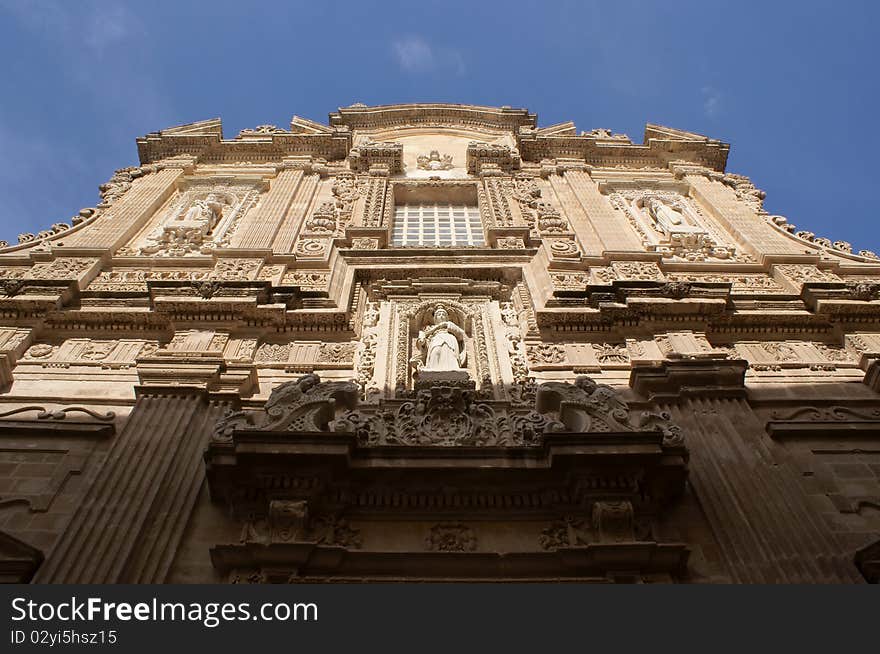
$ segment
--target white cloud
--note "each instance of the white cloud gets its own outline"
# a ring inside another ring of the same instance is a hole
[[[421,36],[415,35],[409,35],[394,39],[391,45],[392,53],[400,68],[406,73],[422,73],[441,70],[450,71],[457,75],[463,75],[466,71],[464,58],[461,52],[453,48],[434,46]]]
[[[394,41],[392,45],[393,52],[400,67],[404,70],[410,72],[422,72],[431,69],[434,65],[434,55],[431,46],[422,38],[415,36],[408,36]]]
[[[702,93],[704,98],[703,107],[705,115],[709,117],[714,117],[721,109],[721,103],[722,97],[720,92],[712,86],[704,86],[702,89]]]

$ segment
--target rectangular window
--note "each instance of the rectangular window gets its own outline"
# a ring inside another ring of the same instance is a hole
[[[438,246],[443,247],[485,246],[485,241],[478,207],[437,203],[396,205],[395,210],[395,220],[392,236],[392,245],[397,246],[422,247]]]

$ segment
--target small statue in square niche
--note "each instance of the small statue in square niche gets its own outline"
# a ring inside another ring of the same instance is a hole
[[[439,150],[432,150],[428,155],[422,155],[417,158],[418,169],[434,171],[453,169],[452,155],[440,155]]]

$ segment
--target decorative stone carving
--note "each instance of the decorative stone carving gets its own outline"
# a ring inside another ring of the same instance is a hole
[[[336,407],[353,407],[357,400],[358,386],[351,382],[321,382],[317,375],[308,374],[295,381],[287,382],[276,387],[272,392],[266,403],[262,414],[254,414],[243,411],[232,412],[219,421],[215,427],[213,438],[215,442],[225,442],[230,440],[235,429],[257,429],[269,431],[327,431],[330,423],[334,419]]]
[[[575,547],[587,545],[594,540],[591,534],[589,526],[585,520],[570,516],[565,516],[560,520],[553,522],[540,533],[539,542],[542,549],[549,550],[568,547]]]
[[[670,447],[679,447],[683,445],[683,436],[679,427],[671,422],[671,418],[668,413],[632,412],[629,407],[610,386],[598,384],[588,377],[577,377],[575,384],[552,382],[541,384],[538,388],[536,403],[536,412],[557,415],[563,425],[562,429],[575,432],[609,432],[641,430],[653,430],[662,432],[664,445]]]
[[[572,239],[557,239],[546,239],[551,253],[555,257],[576,257],[580,254],[580,250],[576,242]]]
[[[497,239],[496,243],[496,247],[500,249],[524,249],[525,247],[524,239],[513,237],[502,237]]]
[[[731,292],[739,294],[752,293],[770,294],[784,292],[784,287],[771,277],[763,273],[753,274],[738,274],[734,273],[716,274],[692,274],[672,273],[667,276],[670,281],[704,283],[722,283],[731,285]]]
[[[387,411],[369,416],[356,412],[348,412],[333,424],[336,431],[355,432],[362,445],[438,445],[447,446],[460,445],[489,446],[518,444],[511,423],[503,414],[497,414],[491,405],[476,401],[474,391],[459,387],[439,384],[428,389],[417,391],[415,400],[402,403],[394,413]]]
[[[417,159],[417,165],[419,169],[424,170],[435,171],[448,170],[454,167],[451,155],[440,155],[439,150],[431,150],[428,155],[420,155]]]
[[[355,202],[360,196],[361,184],[353,173],[346,171],[342,171],[334,178],[331,188],[332,200],[323,202],[317,210],[306,221],[302,234],[309,235],[340,237],[344,236],[346,227],[350,223]]]
[[[262,264],[262,260],[258,259],[221,259],[217,261],[211,276],[221,280],[237,281],[254,279],[258,270]]]
[[[629,364],[629,357],[626,344],[619,346],[603,343],[601,344],[593,344],[592,347],[595,352],[596,358],[599,363],[604,365],[609,364]]]
[[[379,240],[375,238],[363,237],[352,238],[352,248],[362,250],[374,250],[379,249]]]
[[[130,187],[134,178],[143,174],[140,168],[134,167],[129,167],[116,170],[113,176],[106,183],[99,185],[99,190],[101,198],[101,203],[97,206],[100,208],[105,208],[109,207],[125,194]]]
[[[774,266],[774,271],[777,271],[794,284],[801,284],[813,282],[842,282],[841,278],[831,272],[817,268],[816,266],[795,264],[779,264]]]
[[[298,286],[303,290],[326,291],[329,284],[330,274],[326,272],[294,271],[289,271],[284,274],[280,285]]]
[[[469,173],[479,175],[484,167],[495,166],[500,171],[506,172],[520,167],[520,155],[518,150],[508,145],[473,141],[467,145],[467,168]]]
[[[265,361],[270,362],[285,362],[289,359],[290,348],[290,344],[285,344],[263,343],[257,350],[255,358],[257,362]]]
[[[633,412],[612,388],[598,384],[586,377],[579,377],[576,383],[550,382],[538,386],[533,411],[512,411],[502,402],[477,400],[474,390],[441,382],[416,392],[414,399],[369,406],[356,406],[360,388],[352,382],[321,382],[316,375],[308,374],[296,381],[284,383],[273,390],[262,413],[239,411],[231,413],[216,423],[213,440],[218,443],[230,442],[235,429],[248,430],[352,433],[362,446],[406,445],[435,446],[523,446],[540,444],[544,434],[552,432],[612,432],[657,431],[663,433],[663,447],[679,448],[684,445],[681,431],[665,413]]]
[[[294,248],[294,254],[301,258],[323,258],[328,252],[330,247],[330,243],[328,239],[306,238],[300,238],[297,242]]]
[[[377,329],[380,313],[377,303],[373,302],[367,302],[363,314],[363,323],[361,341],[356,367],[356,380],[361,390],[361,400],[372,401],[380,391],[379,385],[374,381],[377,345],[381,334]]]
[[[550,277],[554,291],[585,291],[586,287],[589,282],[589,275],[584,273],[552,273]]]
[[[304,537],[308,521],[308,503],[303,500],[274,500],[270,502],[269,509],[270,541],[275,542],[290,542],[299,540]]]
[[[252,135],[269,135],[277,133],[290,133],[285,130],[271,124],[263,124],[265,125],[260,125],[255,128],[245,128],[240,131],[239,136]]]
[[[611,268],[615,277],[620,279],[635,280],[663,280],[663,275],[656,263],[649,262],[628,261],[624,262],[612,262]]]
[[[351,363],[357,346],[357,343],[322,343],[318,352],[317,362],[325,363]]]
[[[352,170],[360,172],[371,172],[372,168],[378,165],[384,166],[389,174],[397,174],[403,171],[403,147],[401,143],[391,142],[380,142],[368,140],[350,150],[349,159]]]
[[[454,523],[442,523],[432,526],[426,539],[426,548],[431,551],[454,552],[476,551],[477,547],[477,538],[472,528],[459,522]]]
[[[342,547],[350,549],[360,549],[362,545],[362,537],[359,530],[352,527],[348,520],[338,515],[318,516],[312,523],[310,534],[310,539],[320,545]]]
[[[27,278],[40,279],[77,279],[87,270],[96,264],[98,260],[91,258],[60,258],[50,263],[35,264],[27,274]]]
[[[535,363],[544,364],[558,364],[566,361],[566,355],[564,346],[559,344],[545,343],[540,344],[530,344],[526,346],[526,352],[529,360]]]
[[[214,270],[194,269],[177,270],[173,269],[164,270],[160,269],[156,270],[136,269],[116,269],[108,271],[103,271],[86,286],[89,291],[144,292],[148,291],[147,282],[154,280],[181,281],[188,281],[192,282],[209,280],[214,274]]]

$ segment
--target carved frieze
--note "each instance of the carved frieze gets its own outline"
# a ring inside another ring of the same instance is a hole
[[[108,369],[123,369],[134,366],[137,358],[153,351],[158,347],[157,342],[135,339],[105,340],[96,340],[85,338],[66,339],[58,345],[43,343],[36,343],[27,350],[22,358],[22,363],[37,363],[46,368],[68,368],[72,366],[92,366]]]
[[[153,269],[120,268],[101,272],[87,285],[87,291],[144,292],[148,290],[147,282],[152,280],[196,282],[212,279],[214,273],[214,269]]]
[[[288,286],[297,286],[306,291],[327,291],[330,279],[330,273],[323,271],[296,270],[286,272],[282,278],[281,285]]]
[[[314,369],[345,368],[353,367],[355,353],[359,344],[352,342],[341,342],[295,341],[287,343],[276,343],[266,342],[261,344],[256,348],[254,359],[258,364],[263,364],[268,367],[281,367],[295,371],[310,371]]]
[[[722,283],[731,285],[731,292],[735,294],[779,294],[785,291],[784,287],[777,281],[768,275],[760,273],[729,273],[707,274],[685,273],[668,273],[667,278],[671,281],[705,283]]]
[[[617,279],[626,280],[660,281],[664,280],[664,276],[657,264],[652,262],[628,261],[620,261],[618,262],[612,262],[611,266],[602,268],[600,267],[590,269],[591,275],[600,283],[609,284]]]
[[[94,258],[68,257],[57,259],[49,263],[40,263],[36,264],[26,273],[26,277],[32,279],[48,279],[52,280],[69,279],[73,279],[77,280],[82,278],[84,274],[98,264],[98,259]]]

